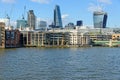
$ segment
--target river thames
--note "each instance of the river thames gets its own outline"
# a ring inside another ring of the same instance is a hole
[[[114,48],[98,47],[94,47],[92,48],[26,48],[8,49],[0,49],[0,80],[120,80],[120,48]]]

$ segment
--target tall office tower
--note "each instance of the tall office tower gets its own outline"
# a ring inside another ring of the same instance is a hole
[[[81,20],[77,21],[77,26],[83,26],[83,22],[84,21]]]
[[[61,16],[60,7],[57,5],[56,4],[54,11],[54,28],[62,28],[62,21]]]
[[[94,28],[106,28],[107,18],[107,13],[102,11],[95,11],[93,14],[93,18]]]
[[[104,14],[103,23],[103,28],[106,28],[107,18],[108,17],[107,13]]]
[[[35,30],[36,18],[34,14],[34,11],[33,10],[29,10],[28,15],[28,28],[29,26],[31,30]]]

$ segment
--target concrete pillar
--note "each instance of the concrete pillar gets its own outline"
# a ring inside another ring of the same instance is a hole
[[[28,44],[28,31],[26,35],[27,35],[27,46]]]
[[[44,46],[44,33],[42,33],[42,46]]]

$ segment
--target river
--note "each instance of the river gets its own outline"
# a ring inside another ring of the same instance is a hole
[[[120,48],[116,48],[98,47],[93,47],[91,48],[25,48],[7,49],[0,49],[0,80],[120,80]]]

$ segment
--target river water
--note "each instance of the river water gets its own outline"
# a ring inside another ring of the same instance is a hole
[[[93,47],[95,48],[26,48],[8,49],[0,49],[0,80],[120,80],[120,48],[109,48],[101,47],[103,48],[97,47]]]

